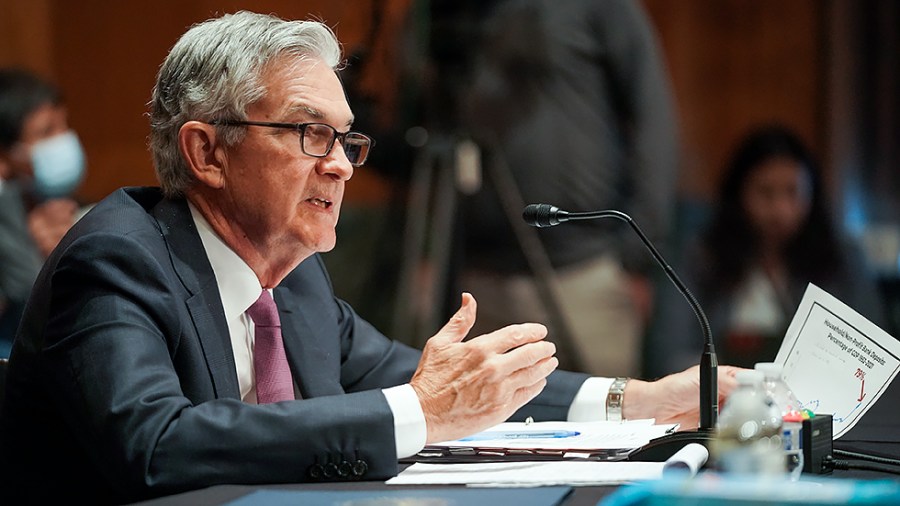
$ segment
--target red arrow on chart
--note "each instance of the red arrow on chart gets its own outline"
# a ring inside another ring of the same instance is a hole
[[[861,392],[858,401],[862,401],[866,395],[864,391],[864,377],[861,381]]]

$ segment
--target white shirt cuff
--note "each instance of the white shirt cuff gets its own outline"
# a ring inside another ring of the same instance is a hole
[[[606,420],[606,401],[610,386],[614,383],[614,378],[591,377],[584,382],[573,400],[569,410],[567,420],[571,422],[579,422],[602,421]]]
[[[397,459],[413,456],[424,448],[427,437],[426,421],[418,398],[413,388],[408,384],[382,389],[393,415]]]

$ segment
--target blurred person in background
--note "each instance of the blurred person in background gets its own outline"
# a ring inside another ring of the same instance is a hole
[[[685,283],[695,294],[708,315],[720,362],[749,367],[758,362],[774,360],[788,326],[809,282],[816,284],[879,325],[883,318],[883,308],[873,279],[867,270],[861,251],[840,235],[833,222],[823,186],[819,164],[799,137],[781,124],[755,128],[740,141],[726,168],[710,226],[699,237],[689,242],[680,273]],[[659,375],[697,361],[703,340],[695,317],[675,290],[661,290],[660,317],[649,348],[654,353],[652,372]]]
[[[512,212],[501,207],[503,189],[492,176],[491,157],[499,157],[514,181],[513,193],[524,203],[547,202],[568,211],[615,209],[627,213],[662,250],[673,212],[679,152],[673,101],[666,69],[651,23],[638,1],[622,0],[603,2],[586,1],[510,0],[498,3],[487,21],[465,100],[467,112],[466,126],[482,149],[485,166],[481,189],[462,201],[464,249],[458,288],[472,292],[484,302],[476,327],[487,329],[526,319],[549,322],[549,339],[559,339],[560,329],[546,313],[547,301],[541,299],[535,280],[540,274],[530,266],[526,255],[535,253],[517,241],[512,222],[521,222],[521,207]],[[559,287],[558,304],[574,345],[577,361],[569,364],[591,373],[632,375],[640,373],[644,328],[650,313],[658,267],[630,226],[617,220],[595,220],[538,231],[539,244],[545,251]]]
[[[78,206],[71,196],[83,178],[85,166],[84,153],[76,135],[69,129],[66,111],[60,91],[52,84],[26,71],[17,69],[0,69],[0,357],[8,356],[12,339],[31,287],[44,260],[75,221]]]

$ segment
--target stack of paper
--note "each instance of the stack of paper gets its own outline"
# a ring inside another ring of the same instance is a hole
[[[657,479],[662,477],[664,462],[605,462],[583,461],[560,461],[558,462],[519,462],[497,463],[455,464],[434,464],[418,463],[411,466],[395,477],[387,481],[387,485],[441,485],[460,484],[483,487],[532,487],[556,485],[589,486],[610,485],[642,480]]]
[[[463,439],[443,442],[426,447],[414,460],[418,462],[471,462],[505,460],[516,458],[523,460],[556,460],[568,458],[599,460],[624,460],[633,449],[643,446],[651,440],[674,431],[678,425],[655,425],[653,420],[635,420],[624,422],[591,422],[581,423],[559,422],[517,423],[503,423],[485,431]]]
[[[703,466],[709,455],[706,448],[698,444],[689,444],[665,462],[635,462],[627,461],[599,462],[595,461],[511,462],[461,464],[440,464],[416,463],[405,470],[398,476],[386,482],[390,485],[441,485],[462,484],[478,487],[531,487],[556,485],[587,486],[612,485],[638,481],[659,479],[664,475],[694,476]]]

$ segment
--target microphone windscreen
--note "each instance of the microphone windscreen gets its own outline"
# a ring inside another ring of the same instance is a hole
[[[558,224],[559,222],[555,215],[556,208],[554,206],[547,204],[528,204],[523,211],[523,218],[526,223],[532,226],[539,227],[550,227]]]

